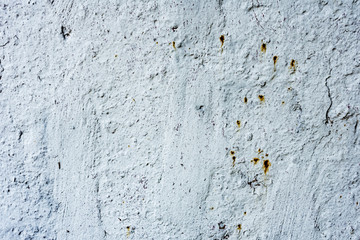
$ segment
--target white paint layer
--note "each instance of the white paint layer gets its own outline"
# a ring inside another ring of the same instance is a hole
[[[209,1],[33,0],[26,1],[2,0],[0,6],[0,239],[301,239],[360,239],[360,149],[359,145],[360,87],[360,1],[215,0]]]

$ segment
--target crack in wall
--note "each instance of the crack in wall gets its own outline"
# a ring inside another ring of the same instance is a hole
[[[331,123],[332,125],[333,121],[330,119],[329,114],[330,110],[333,104],[333,102],[330,89],[328,85],[328,79],[332,78],[331,77],[332,68],[331,70],[330,68],[330,72],[329,75],[325,80],[325,85],[327,89],[328,93],[329,101],[330,99],[330,104],[326,112],[325,120],[325,124]]]

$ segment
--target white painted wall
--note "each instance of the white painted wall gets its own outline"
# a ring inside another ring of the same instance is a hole
[[[360,1],[216,0],[208,1],[147,1],[1,0],[0,5],[0,188],[0,239],[297,239],[360,239],[360,150],[359,146],[360,80]],[[266,174],[263,168],[265,159],[271,163]],[[223,47],[220,40],[222,34],[224,38]]]

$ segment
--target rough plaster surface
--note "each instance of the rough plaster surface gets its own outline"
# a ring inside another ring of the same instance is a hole
[[[360,150],[359,146],[360,68],[360,1],[355,1],[216,0],[208,1],[133,1],[58,0],[38,1],[2,0],[0,6],[0,175],[0,239],[360,239]]]

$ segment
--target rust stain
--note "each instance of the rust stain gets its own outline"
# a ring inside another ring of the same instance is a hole
[[[293,58],[290,62],[290,64],[289,69],[292,70],[292,73],[295,73],[297,68],[297,60],[296,62]]]
[[[276,70],[276,65],[278,58],[278,56],[273,56],[274,70],[275,72]]]
[[[264,171],[265,176],[269,170],[269,168],[271,165],[270,161],[268,160],[264,160],[263,163],[263,167],[262,167]]]
[[[264,43],[262,43],[261,48],[261,52],[265,53],[266,51],[266,44]]]
[[[254,163],[255,166],[259,161],[261,159],[257,158],[254,158],[250,161]]]
[[[274,65],[276,65],[278,58],[278,56],[274,56],[273,59]]]
[[[261,102],[265,102],[265,97],[262,95],[258,95],[258,97]]]
[[[221,35],[219,39],[220,39],[221,45],[221,49],[223,47],[225,38],[224,35]]]
[[[237,225],[237,230],[240,231],[241,231],[242,227],[242,225],[240,224]]]

